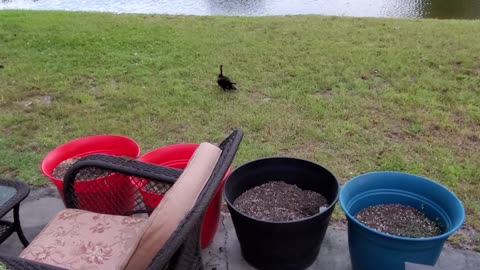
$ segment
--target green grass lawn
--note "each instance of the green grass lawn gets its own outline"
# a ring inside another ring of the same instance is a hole
[[[480,21],[458,21],[342,18],[311,16],[241,18],[237,17],[213,17],[126,15],[83,13],[0,11],[0,77],[0,175],[21,178],[35,185],[46,184],[38,165],[44,155],[56,146],[74,138],[98,133],[113,133],[129,136],[140,142],[143,152],[165,144],[180,142],[220,141],[232,128],[239,127],[246,133],[234,165],[261,157],[279,155],[310,159],[329,167],[343,183],[353,176],[372,170],[400,170],[429,177],[449,187],[461,198],[466,207],[468,225],[480,230],[480,62]],[[239,91],[225,94],[215,83],[219,64],[224,64],[225,73],[238,83]]]

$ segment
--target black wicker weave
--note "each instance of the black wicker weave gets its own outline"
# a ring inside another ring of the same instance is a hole
[[[22,243],[26,247],[29,243],[23,233],[20,222],[19,215],[20,202],[24,200],[28,195],[30,191],[29,185],[25,183],[18,181],[12,180],[0,179],[0,186],[15,188],[16,192],[12,197],[0,206],[0,218],[6,214],[13,209],[14,218],[13,222],[2,220],[0,220],[0,243],[6,240],[9,236],[15,232],[17,232],[18,236]]]
[[[182,172],[182,170],[163,167],[124,158],[102,155],[92,155],[81,159],[71,166],[64,179],[64,185],[65,203],[68,208],[78,208],[103,213],[122,215],[130,215],[140,213],[149,213],[153,211],[155,205],[148,201],[149,197],[145,195],[147,190],[149,195],[160,196],[168,190]],[[168,240],[149,265],[148,269],[169,269],[182,270],[203,268],[201,256],[200,241],[202,218],[211,200],[233,160],[243,135],[241,130],[236,130],[219,145],[222,152],[218,161],[208,181],[199,196],[194,207],[182,221],[174,233]],[[2,261],[13,269],[59,269],[54,267],[48,268],[44,265],[16,258],[11,258],[0,255],[0,261]],[[23,264],[20,268],[16,267],[19,261]]]

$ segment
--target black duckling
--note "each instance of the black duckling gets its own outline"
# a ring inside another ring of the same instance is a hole
[[[230,90],[236,90],[237,88],[235,86],[236,83],[232,82],[229,78],[223,75],[223,65],[220,65],[220,73],[218,76],[217,82],[220,87],[225,91]]]

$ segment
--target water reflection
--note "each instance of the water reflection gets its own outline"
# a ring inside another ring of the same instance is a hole
[[[425,13],[423,9],[424,5],[424,1],[429,1],[427,0],[386,0],[382,8],[382,13],[387,17],[392,17],[415,18],[420,18],[425,17]]]
[[[428,17],[435,18],[458,18],[471,19],[480,18],[480,0],[425,0],[423,9]]]
[[[55,0],[0,0],[0,9],[62,10],[95,11],[101,11],[119,13],[149,13],[172,14],[203,15],[230,15],[251,16],[305,14],[315,14],[341,16],[372,17],[441,18],[480,19],[480,0],[294,0],[168,0]]]
[[[266,14],[265,0],[227,0],[229,1],[223,0],[205,0],[207,4],[210,15],[243,15],[258,16]]]
[[[384,14],[388,17],[397,17],[420,18],[434,18],[447,19],[451,18],[468,19],[480,19],[480,0],[402,0],[386,0],[382,12]]]

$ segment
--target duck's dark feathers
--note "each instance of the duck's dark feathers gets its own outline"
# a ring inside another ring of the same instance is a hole
[[[231,81],[228,77],[223,75],[223,65],[220,65],[220,73],[218,76],[217,82],[218,84],[224,91],[229,90],[236,90],[237,88],[235,86],[236,83]]]

